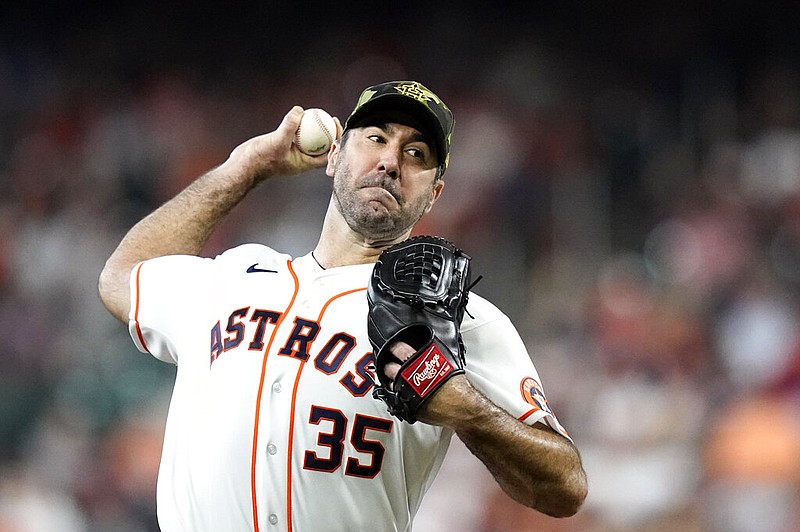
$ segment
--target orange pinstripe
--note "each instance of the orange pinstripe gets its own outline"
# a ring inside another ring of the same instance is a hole
[[[297,276],[292,268],[291,261],[287,261],[287,266],[294,280],[295,286],[294,292],[290,301],[285,311],[284,311],[273,329],[270,339],[264,351],[262,366],[257,396],[254,420],[253,439],[251,461],[251,500],[253,516],[254,531],[259,532],[256,486],[256,468],[258,433],[258,428],[260,416],[260,408],[265,376],[267,358],[271,349],[272,344],[279,328],[293,305],[299,289],[299,282]]]
[[[292,532],[293,528],[292,513],[292,457],[295,409],[297,393],[301,374],[306,362],[302,361],[299,366],[293,387],[292,394],[291,408],[289,420],[289,433],[287,467],[287,513],[288,525],[287,532]],[[361,291],[365,291],[367,288],[359,288],[340,293],[330,298],[323,306],[316,321],[320,323],[329,305],[336,299]]]
[[[289,303],[276,324],[264,352],[255,408],[252,450],[251,457],[251,499],[254,531],[259,532],[256,485],[256,466],[261,399],[263,394],[267,359],[273,343],[279,329],[294,303],[299,291],[299,280],[291,265],[291,261],[287,261],[287,267],[294,280],[295,286],[294,292]],[[292,507],[291,503],[292,479],[292,451],[295,409],[297,390],[305,360],[299,364],[292,392],[289,432],[287,472],[287,508],[288,532],[292,532]],[[140,274],[143,263],[139,263],[136,270],[136,293],[134,317],[138,337],[143,347],[148,351],[138,319],[140,304]],[[351,294],[366,290],[366,288],[358,288],[343,292],[332,297],[324,304],[317,319],[318,324],[322,319],[324,314],[332,302],[337,299]]]

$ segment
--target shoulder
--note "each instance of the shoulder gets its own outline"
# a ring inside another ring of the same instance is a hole
[[[506,314],[490,301],[471,291],[469,298],[464,317],[461,327],[461,331],[464,332],[494,323],[500,323],[511,324],[510,320]]]
[[[244,244],[227,250],[212,258],[189,255],[167,255],[146,260],[142,263],[145,267],[142,271],[148,275],[172,279],[172,282],[187,282],[204,277],[230,273],[236,271],[246,272],[251,268],[278,270],[280,265],[285,265],[291,257],[260,244]]]
[[[286,264],[293,259],[289,254],[282,253],[262,244],[248,243],[228,249],[210,260],[213,270],[219,273],[231,274],[239,272],[244,273],[252,273],[266,270],[273,271],[282,271],[286,269]]]
[[[247,243],[228,249],[213,259],[220,263],[233,263],[237,264],[253,260],[260,262],[280,263],[284,263],[288,260],[293,260],[290,255],[277,251],[265,245],[253,243]]]

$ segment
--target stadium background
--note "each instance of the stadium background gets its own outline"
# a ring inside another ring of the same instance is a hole
[[[796,7],[737,0],[678,6],[662,3],[419,2],[310,2],[171,3],[5,2],[0,13],[0,531],[155,531],[153,492],[166,404],[174,370],[136,352],[123,327],[106,314],[96,295],[96,278],[104,260],[127,228],[248,137],[273,128],[292,104],[323,108],[344,118],[362,86],[387,79],[417,78],[445,96],[458,121],[444,198],[420,229],[452,238],[474,256],[476,269],[486,277],[478,287],[516,321],[545,381],[550,403],[582,449],[592,489],[586,506],[576,517],[558,522],[510,504],[458,442],[419,517],[417,531],[794,531],[800,529],[800,75]],[[242,241],[261,241],[297,254],[313,247],[330,185],[319,171],[298,178],[275,180],[248,197],[209,243],[208,254]]]

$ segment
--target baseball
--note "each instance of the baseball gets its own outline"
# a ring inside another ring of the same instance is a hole
[[[295,143],[300,151],[308,155],[314,156],[322,154],[328,151],[336,136],[337,130],[335,121],[325,110],[315,108],[305,110],[295,136]]]

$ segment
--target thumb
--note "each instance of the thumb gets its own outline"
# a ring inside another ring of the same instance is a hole
[[[304,112],[303,108],[299,106],[294,106],[284,117],[276,130],[280,137],[286,140],[292,139],[300,125],[301,120]]]

